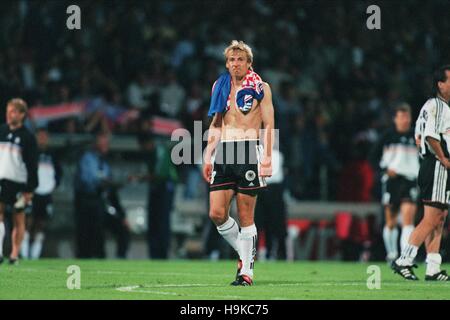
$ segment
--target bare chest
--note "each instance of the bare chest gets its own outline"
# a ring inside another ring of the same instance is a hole
[[[253,99],[251,110],[246,113],[241,111],[236,104],[236,89],[232,87],[230,94],[230,106],[229,110],[225,114],[223,120],[223,124],[224,134],[226,135],[227,130],[237,129],[242,130],[250,130],[256,132],[258,132],[261,127],[262,119],[260,107],[260,103],[255,99]],[[252,137],[257,139],[257,136]]]

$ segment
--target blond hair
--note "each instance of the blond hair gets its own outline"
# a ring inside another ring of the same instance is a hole
[[[242,41],[234,40],[232,40],[229,46],[225,49],[223,53],[225,58],[225,61],[227,61],[229,52],[235,50],[240,50],[245,52],[247,56],[247,61],[251,63],[253,62],[253,56],[252,49],[247,44]]]
[[[7,106],[10,105],[14,106],[15,109],[20,112],[26,114],[28,110],[28,108],[27,104],[23,99],[19,98],[13,98],[7,102]]]

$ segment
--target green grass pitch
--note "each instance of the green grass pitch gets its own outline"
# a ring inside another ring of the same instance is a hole
[[[204,300],[264,300],[353,299],[450,299],[450,282],[436,282],[430,283],[424,281],[425,265],[421,264],[415,272],[421,280],[414,282],[407,281],[392,273],[386,264],[381,262],[368,264],[336,262],[257,262],[255,266],[255,284],[251,287],[233,287],[229,285],[235,275],[235,261],[220,261],[216,262],[185,260],[164,261],[138,260],[134,261],[104,260],[69,260],[47,259],[36,261],[21,261],[20,266],[11,266],[5,263],[0,266],[0,300],[11,299],[99,299]],[[66,282],[71,275],[66,272],[69,265],[78,265],[81,271],[81,289],[69,290]],[[369,290],[367,286],[367,279],[372,275],[367,272],[369,265],[378,265],[381,271],[381,288]],[[450,264],[442,267],[449,268]]]

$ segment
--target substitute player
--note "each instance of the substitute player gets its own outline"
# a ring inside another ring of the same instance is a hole
[[[379,161],[379,166],[383,173],[381,181],[382,183],[382,203],[384,207],[385,215],[385,225],[383,229],[383,238],[387,254],[386,259],[390,264],[398,257],[398,240],[397,217],[400,210],[401,216],[402,228],[400,242],[402,250],[406,245],[410,235],[414,229],[414,219],[416,211],[417,192],[417,177],[419,169],[419,156],[415,142],[414,133],[411,127],[411,110],[408,104],[404,103],[396,106],[394,120],[395,128],[389,129],[381,138],[373,149],[370,157],[373,165]]]
[[[392,269],[404,278],[410,280],[418,280],[412,269],[417,266],[413,263],[419,247],[424,241],[427,249],[427,266],[425,280],[432,281],[449,281],[449,277],[445,270],[440,270],[442,259],[439,253],[443,227],[448,210],[450,191],[449,171],[450,167],[450,110],[449,106],[450,94],[450,64],[438,69],[434,74],[433,85],[435,92],[435,96],[427,101],[422,108],[416,123],[417,128],[416,132],[420,141],[420,148],[423,159],[420,166],[418,181],[420,196],[424,204],[424,217],[409,238],[408,243],[402,251],[400,258],[392,263]]]
[[[22,99],[16,98],[7,102],[7,109],[6,114],[7,124],[0,126],[0,234],[0,263],[3,262],[3,242],[5,234],[4,218],[6,206],[10,206],[13,213],[12,219],[13,223],[12,238],[12,250],[9,258],[10,264],[17,264],[21,243],[23,239],[25,230],[25,207],[31,204],[33,193],[38,184],[37,165],[37,144],[34,135],[25,128],[23,124],[28,110],[26,102]]]
[[[236,251],[240,258],[236,280],[230,284],[237,286],[247,286],[253,284],[253,271],[256,248],[257,231],[254,221],[254,213],[258,191],[267,186],[264,178],[272,175],[271,154],[273,141],[274,117],[271,89],[252,69],[253,55],[251,48],[242,41],[233,40],[224,52],[227,71],[213,85],[209,116],[213,116],[209,131],[203,175],[210,185],[210,217],[217,227],[218,231]],[[240,226],[229,214],[230,205],[234,194],[236,199]],[[259,136],[261,127],[265,129],[263,136]]]
[[[24,258],[39,259],[41,254],[45,237],[45,232],[47,221],[53,214],[53,205],[52,194],[54,190],[59,184],[62,174],[61,166],[55,155],[49,149],[49,134],[46,128],[39,128],[36,133],[38,148],[38,172],[39,184],[34,193],[31,215],[27,215],[26,222],[27,227],[21,249],[21,256]]]

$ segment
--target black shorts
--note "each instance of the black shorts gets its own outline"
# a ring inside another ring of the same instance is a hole
[[[19,183],[14,182],[9,180],[0,180],[0,202],[8,206],[14,206],[14,205],[17,201],[25,189],[25,184]]]
[[[382,185],[383,190],[382,195],[382,205],[391,205],[397,212],[402,202],[411,202],[416,203],[418,195],[417,180],[409,180],[402,176],[398,176],[391,178],[387,177],[383,178]]]
[[[428,203],[441,204],[441,207],[447,208],[450,194],[449,171],[433,156],[426,156],[421,163],[419,172],[418,181],[421,199],[425,205]]]
[[[259,176],[260,160],[263,154],[263,149],[257,140],[251,140],[249,141],[242,141],[222,142],[217,146],[212,160],[213,168],[210,186],[210,191],[225,190],[232,189],[240,193],[251,195],[257,195],[260,190],[267,186],[265,179]]]
[[[48,218],[53,214],[53,210],[52,199],[51,195],[40,195],[36,194],[33,196],[32,205],[32,209],[31,213],[33,217],[36,217],[44,219]]]

